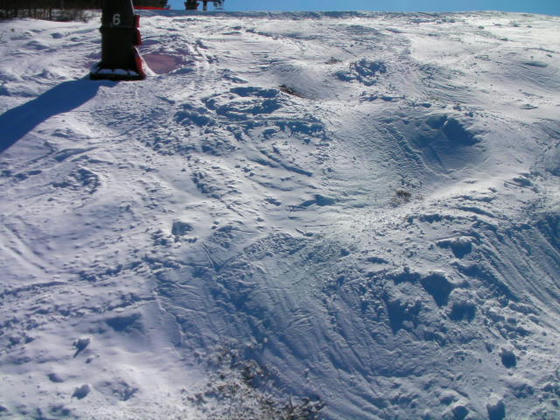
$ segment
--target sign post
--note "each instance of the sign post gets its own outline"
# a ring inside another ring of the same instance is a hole
[[[146,76],[143,67],[143,62],[136,47],[141,44],[140,33],[138,29],[140,16],[134,14],[134,10],[132,0],[103,0],[101,35],[102,35],[102,60],[91,69],[90,78],[96,80],[100,79],[119,80],[143,80]]]

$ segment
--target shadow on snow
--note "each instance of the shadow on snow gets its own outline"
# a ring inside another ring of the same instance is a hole
[[[92,81],[85,78],[83,79],[65,82],[60,84],[31,101],[17,107],[9,110],[0,116],[0,153],[4,152],[37,126],[51,117],[70,111],[79,107],[94,97],[101,86],[113,86],[117,83],[106,81]]]

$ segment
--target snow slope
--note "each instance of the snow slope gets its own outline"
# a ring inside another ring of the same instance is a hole
[[[0,23],[0,418],[170,418],[481,419],[521,418],[554,419],[560,415],[560,187],[560,61],[559,18],[535,15],[480,13],[442,15],[341,13],[228,14],[144,13],[142,54],[154,72],[142,83],[89,82],[88,69],[100,55],[99,22],[61,23],[21,20]]]

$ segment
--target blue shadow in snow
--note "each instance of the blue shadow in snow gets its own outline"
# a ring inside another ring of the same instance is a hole
[[[4,152],[37,126],[41,123],[53,116],[67,112],[79,107],[94,97],[101,86],[115,86],[117,82],[103,81],[93,81],[85,78],[79,80],[64,82],[39,96],[39,97],[15,108],[9,110],[0,116],[0,153]]]

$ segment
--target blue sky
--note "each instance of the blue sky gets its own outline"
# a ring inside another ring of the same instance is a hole
[[[423,0],[225,0],[225,10],[232,11],[263,10],[302,11],[300,10],[313,11],[367,10],[372,11],[456,11],[479,10],[499,10],[521,12],[541,13],[553,15],[560,15],[560,0]],[[184,0],[168,0],[173,9],[184,9]]]

